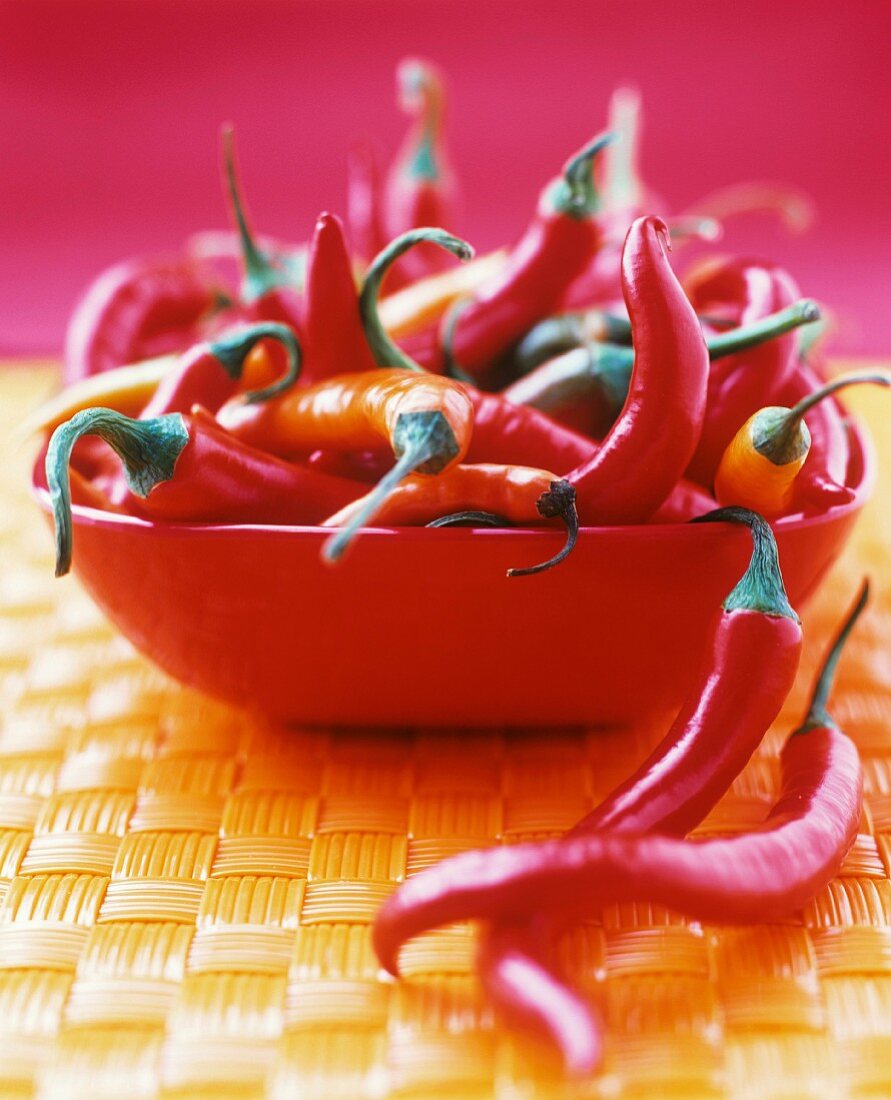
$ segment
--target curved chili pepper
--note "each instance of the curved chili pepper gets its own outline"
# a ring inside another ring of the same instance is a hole
[[[295,285],[292,273],[285,264],[266,254],[260,249],[250,228],[241,194],[235,155],[233,127],[225,126],[221,132],[224,182],[240,242],[244,271],[240,292],[241,300],[247,310],[247,319],[267,320],[286,323],[299,332],[303,321],[301,304],[294,292],[300,288]]]
[[[226,303],[224,295],[207,267],[190,259],[156,260],[140,259],[124,261],[104,271],[90,285],[76,306],[67,328],[64,359],[66,381],[75,381],[104,371],[187,347],[198,339],[201,320]]]
[[[857,372],[840,376],[822,386],[792,407],[765,406],[744,423],[726,449],[715,477],[715,494],[720,503],[755,508],[767,516],[779,515],[791,507],[796,496],[797,480],[811,450],[811,438],[804,416],[815,406],[829,396],[848,386],[856,384],[876,384],[886,387],[891,386],[891,375],[885,372]]]
[[[235,393],[248,355],[264,339],[274,339],[285,349],[288,361],[288,371],[280,381],[245,395],[243,399],[248,402],[263,401],[287,389],[296,381],[300,368],[300,347],[292,330],[284,325],[273,323],[262,323],[230,332],[214,342],[202,342],[183,354],[175,365],[161,380],[154,394],[139,414],[145,419],[175,412],[188,412],[197,402],[213,413]]]
[[[643,522],[657,510],[683,475],[696,447],[705,412],[709,357],[698,320],[667,260],[660,237],[668,239],[664,221],[650,215],[632,223],[623,252],[623,290],[633,333],[635,360],[627,401],[610,432],[591,458],[565,477],[577,489],[579,513],[584,524],[615,524]]]
[[[634,361],[633,348],[607,343],[588,342],[543,363],[502,391],[502,395],[514,403],[533,406],[546,412],[557,421],[594,438],[600,438],[612,426],[626,399]],[[812,300],[801,300],[788,307],[760,319],[711,336],[706,341],[711,362],[741,353],[819,319],[819,308]],[[712,367],[709,374],[708,400],[720,402],[721,368]]]
[[[108,443],[123,461],[122,480],[108,486],[111,504],[122,504],[138,515],[155,520],[222,523],[272,523],[313,525],[363,491],[356,483],[304,469],[244,445],[221,430],[210,415],[200,410],[188,416],[177,412],[148,420],[134,420],[108,409],[95,408],[81,412],[53,432],[46,455],[46,472],[56,531],[56,576],[62,576],[70,569],[72,534],[68,464],[73,446],[81,437],[94,434]]]
[[[486,377],[503,353],[539,320],[553,312],[563,291],[599,249],[603,232],[597,216],[601,203],[592,178],[592,161],[611,139],[609,134],[597,136],[567,162],[560,177],[545,188],[535,216],[512,252],[503,273],[476,293],[457,316],[446,354],[461,369],[475,378]]]
[[[334,214],[322,213],[318,218],[308,254],[305,297],[305,335],[306,351],[303,372],[305,381],[312,382],[351,370],[360,371],[374,369],[375,362],[366,342],[358,307],[358,292],[341,222]]]
[[[396,70],[400,106],[414,119],[388,175],[385,199],[385,221],[389,236],[394,237],[414,228],[451,225],[454,221],[454,178],[449,165],[443,135],[445,108],[445,86],[440,71],[428,61],[415,58],[402,60]],[[402,258],[391,272],[389,285],[392,289],[441,270],[446,266],[443,254],[424,245]]]
[[[857,834],[862,812],[862,775],[856,746],[829,717],[825,705],[839,650],[866,598],[866,587],[826,662],[804,723],[788,739],[782,753],[783,787],[765,823],[744,835],[686,840],[668,836],[626,836],[612,832],[463,853],[450,858],[408,880],[380,909],[373,930],[373,941],[380,963],[395,976],[399,948],[408,938],[441,924],[467,919],[532,917],[543,910],[576,915],[607,903],[639,900],[664,905],[694,918],[723,924],[778,921],[805,905],[835,875]]]
[[[578,523],[572,490],[549,471],[519,466],[494,464],[457,464],[435,478],[407,477],[390,492],[386,500],[375,506],[375,518],[378,525],[417,526],[460,512],[491,512],[519,524],[539,524],[542,518],[560,518],[567,527],[567,541],[559,553],[547,562],[529,568],[508,570],[508,576],[530,575],[552,567],[564,559],[572,550],[578,533]],[[323,522],[322,526],[353,530],[365,521],[370,495],[364,499],[352,502]],[[548,514],[541,511],[539,500],[547,492],[554,508]]]

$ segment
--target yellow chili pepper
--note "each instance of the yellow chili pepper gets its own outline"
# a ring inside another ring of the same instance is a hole
[[[725,450],[716,474],[714,488],[717,501],[722,505],[739,505],[769,516],[779,515],[791,507],[795,486],[795,480],[810,451],[811,437],[803,418],[811,408],[826,397],[849,385],[868,383],[891,387],[891,375],[885,372],[859,373],[841,375],[789,408],[782,406],[768,406],[759,410],[743,424]]]

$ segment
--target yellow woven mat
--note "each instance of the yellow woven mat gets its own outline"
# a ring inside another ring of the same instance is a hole
[[[53,581],[48,530],[27,495],[27,454],[5,452],[0,463],[0,700],[0,1094],[26,1097],[318,1097],[630,1097],[837,1098],[891,1096],[891,579],[888,574],[891,437],[884,398],[860,391],[850,401],[871,422],[885,475],[849,549],[804,617],[808,643],[798,690],[761,750],[703,828],[732,832],[760,820],[778,788],[778,747],[798,719],[819,651],[865,569],[873,572],[877,598],[847,650],[834,698],[834,714],[861,746],[867,792],[862,832],[838,879],[797,918],[779,925],[742,928],[703,927],[649,906],[615,906],[568,936],[561,947],[567,967],[601,1007],[609,1026],[605,1072],[583,1086],[563,1086],[547,1054],[499,1029],[473,976],[473,930],[455,926],[418,939],[403,953],[404,983],[382,979],[369,946],[369,921],[400,878],[448,854],[488,842],[551,835],[569,826],[637,762],[659,731],[388,736],[277,729],[180,688],[156,671],[107,626],[72,579]],[[0,438],[54,383],[47,368],[0,372]]]

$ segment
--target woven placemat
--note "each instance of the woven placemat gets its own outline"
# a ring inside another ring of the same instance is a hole
[[[807,644],[799,684],[775,729],[701,831],[737,831],[762,819],[778,788],[778,748],[799,719],[819,653],[865,570],[874,573],[875,603],[848,646],[834,697],[834,715],[861,746],[867,802],[860,836],[838,879],[796,918],[777,925],[737,928],[702,926],[648,905],[612,906],[565,937],[560,947],[567,969],[602,1009],[608,1025],[605,1071],[595,1080],[567,1086],[547,1052],[501,1029],[473,976],[474,932],[470,926],[450,927],[416,939],[403,951],[401,984],[381,976],[370,948],[369,926],[377,907],[403,877],[451,853],[492,842],[554,835],[573,823],[635,765],[660,731],[372,734],[280,729],[175,685],[112,631],[72,579],[53,581],[49,532],[28,494],[28,453],[5,448],[0,465],[0,700],[0,1095],[46,1098],[303,1097],[626,1097],[838,1098],[891,1096],[891,579],[887,572],[890,538],[891,435],[880,397],[851,392],[851,404],[871,423],[884,476],[851,544],[804,616]],[[45,367],[0,372],[0,439],[56,382]]]

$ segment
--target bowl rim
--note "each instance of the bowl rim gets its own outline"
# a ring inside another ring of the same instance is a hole
[[[191,536],[204,535],[210,532],[264,532],[271,536],[289,535],[298,538],[327,539],[336,528],[313,525],[296,525],[257,523],[202,523],[175,521],[155,521],[124,513],[110,512],[87,505],[72,504],[72,523],[82,526],[141,529],[170,535]],[[870,497],[877,475],[875,450],[866,427],[844,409],[845,426],[851,450],[850,468],[853,459],[858,459],[859,468],[854,483],[847,486],[855,492],[851,500],[811,514],[796,512],[773,519],[770,525],[784,531],[807,529],[860,510]],[[373,526],[360,528],[356,534],[373,538],[400,536],[402,542],[449,538],[461,540],[472,538],[528,538],[553,539],[556,530],[545,527],[473,528],[448,527],[444,528]],[[706,529],[701,525],[693,526],[688,522],[579,526],[579,537],[588,540],[597,532],[602,537],[645,532],[650,537],[674,538],[696,536]],[[48,441],[44,440],[32,468],[31,490],[43,512],[51,513],[44,469],[44,458]]]

